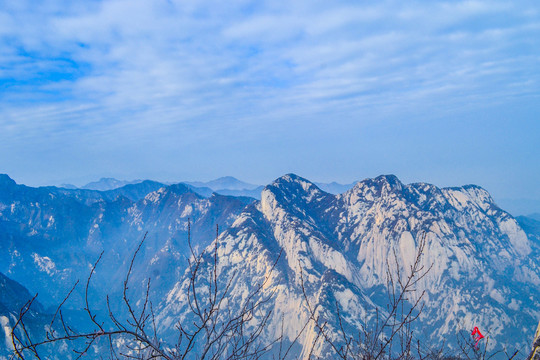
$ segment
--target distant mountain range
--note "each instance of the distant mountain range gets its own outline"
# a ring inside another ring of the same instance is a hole
[[[142,180],[127,181],[123,181],[112,178],[101,178],[100,180],[95,182],[91,182],[82,187],[82,189],[104,191],[116,189],[130,184],[136,184],[142,182]]]
[[[216,190],[224,189],[231,190],[253,190],[261,185],[257,185],[246,183],[235,178],[230,176],[225,176],[227,177],[222,177],[211,181],[205,182],[183,182],[196,187],[207,187]]]
[[[241,196],[248,196],[260,200],[260,194],[264,186],[247,183],[230,176],[227,176],[206,182],[196,181],[186,181],[181,182],[188,185],[196,192],[204,196],[208,196],[215,192],[222,195]],[[496,203],[514,216],[524,216],[533,217],[536,212],[539,221],[540,200],[530,199],[521,199],[501,198],[496,200]],[[117,189],[126,185],[139,183],[144,180],[135,180],[131,181],[119,180],[112,178],[101,178],[100,180],[89,183],[79,188],[83,189],[105,191]],[[353,187],[355,183],[345,184],[334,182],[326,183],[314,182],[323,191],[336,195],[343,193]],[[62,184],[58,187],[69,189],[78,189],[77,186],[70,184]],[[164,185],[169,185],[173,183],[160,183]]]
[[[384,310],[387,299],[386,286],[387,263],[393,263],[395,254],[402,272],[406,272],[423,233],[427,240],[422,264],[434,267],[419,284],[419,291],[426,290],[425,307],[416,329],[417,337],[435,346],[444,342],[451,349],[460,330],[478,326],[489,333],[492,346],[510,345],[527,346],[527,337],[540,318],[540,221],[530,217],[515,218],[497,206],[487,191],[475,185],[442,189],[426,183],[404,184],[392,175],[363,180],[344,190],[348,185],[328,184],[337,194],[324,191],[316,184],[290,173],[261,188],[258,198],[216,194],[209,186],[230,186],[229,191],[257,191],[258,187],[230,178],[217,179],[214,183],[166,184],[146,180],[107,190],[30,187],[16,184],[8,175],[0,175],[0,317],[3,327],[12,326],[16,311],[33,293],[40,293],[34,316],[45,317],[63,298],[77,279],[85,280],[92,265],[103,250],[104,255],[96,271],[90,291],[93,308],[104,309],[104,293],[118,299],[131,256],[146,232],[147,238],[136,261],[132,278],[134,284],[142,284],[149,276],[152,280],[151,293],[163,338],[175,338],[175,322],[186,318],[188,310],[185,293],[190,245],[187,241],[189,218],[192,248],[198,251],[213,249],[217,224],[220,228],[218,241],[219,276],[222,280],[234,275],[228,306],[234,311],[249,290],[271,272],[272,276],[261,296],[269,296],[264,308],[274,314],[264,337],[274,338],[283,318],[286,342],[294,339],[307,319],[300,277],[302,271],[307,297],[337,337],[336,304],[340,307],[346,329],[355,329],[372,320],[375,308]],[[303,352],[317,331],[309,326],[299,337],[294,353],[306,357]],[[75,310],[84,307],[83,290],[80,286],[66,306]],[[328,346],[315,349],[321,357],[331,358]],[[0,340],[0,350],[7,354],[8,344]],[[44,326],[37,320],[36,331]],[[114,303],[113,311],[122,311]]]
[[[118,180],[114,178],[107,178],[103,177],[97,181],[94,181],[80,187],[78,187],[72,184],[62,184],[57,187],[68,189],[76,189],[81,188],[79,189],[93,190],[104,191],[113,190],[122,187],[126,185],[139,183],[144,180],[134,180],[132,181]]]
[[[203,196],[209,196],[214,192],[222,195],[241,196],[247,196],[260,200],[260,194],[265,186],[247,183],[230,176],[227,176],[206,182],[194,181],[185,181],[180,183],[188,185],[194,191]],[[101,178],[100,180],[89,183],[79,188],[71,184],[63,184],[58,187],[72,190],[75,189],[80,189],[104,191],[111,191],[129,185],[137,184],[143,182],[143,180],[132,180],[134,181],[119,180],[112,178]],[[334,194],[339,194],[344,192],[353,187],[354,183],[348,184],[341,184],[334,182],[329,183],[316,183],[317,186],[324,191]],[[164,186],[172,183],[162,183],[154,182]]]

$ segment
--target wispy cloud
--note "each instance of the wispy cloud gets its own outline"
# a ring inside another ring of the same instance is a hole
[[[0,8],[0,136],[4,149],[22,147],[25,142],[52,136],[60,144],[76,138],[103,148],[161,137],[160,149],[184,149],[171,134],[189,131],[191,142],[237,132],[259,136],[262,131],[278,134],[291,130],[290,122],[300,127],[321,126],[330,120],[361,128],[366,120],[409,119],[420,113],[431,113],[437,119],[452,113],[527,98],[536,99],[540,91],[540,11],[535,1],[452,1],[434,2],[385,0],[377,2],[267,1],[175,1],[119,0],[74,2],[63,0],[31,1],[3,2]],[[224,148],[232,143],[222,137],[219,142]]]

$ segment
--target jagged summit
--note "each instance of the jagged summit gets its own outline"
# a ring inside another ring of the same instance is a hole
[[[384,196],[394,192],[400,192],[403,188],[403,183],[394,175],[381,175],[377,177],[365,179],[356,183],[347,193],[363,194],[363,196],[370,198],[373,196]]]
[[[395,197],[401,197],[420,206],[431,206],[440,207],[450,206],[460,209],[467,203],[471,203],[487,212],[490,209],[499,209],[494,202],[492,197],[487,190],[477,185],[465,185],[458,187],[438,187],[432,184],[421,182],[417,182],[409,184],[404,184],[394,175],[381,175],[377,177],[365,179],[356,183],[354,187],[347,192],[343,194],[343,197],[357,197],[364,200],[369,201],[380,198]]]
[[[373,179],[374,182],[382,184],[387,184],[393,187],[400,187],[403,185],[396,175],[390,174],[386,175],[382,174],[384,175],[380,175]]]
[[[333,199],[336,197],[321,190],[313,183],[306,179],[294,174],[286,174],[265,187],[261,194],[261,204],[263,211],[267,217],[272,217],[279,213],[281,208],[292,210],[305,214],[306,209],[311,208],[306,204],[313,203],[322,203]]]
[[[205,198],[197,193],[187,185],[182,183],[181,183],[160,187],[158,190],[150,192],[144,197],[144,204],[153,203],[174,203],[179,201],[179,199],[189,199],[189,201],[201,200]]]
[[[315,189],[321,191],[317,185],[310,181],[293,173],[289,173],[278,178],[271,183],[265,188],[277,188],[285,190],[286,189],[301,188],[305,191],[310,191],[308,190]]]

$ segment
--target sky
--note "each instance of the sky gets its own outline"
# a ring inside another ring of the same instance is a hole
[[[151,179],[165,181],[208,180],[229,174],[250,183],[265,184],[290,171],[313,181],[347,183],[382,174],[395,174],[405,183],[424,181],[440,186],[481,185],[498,198],[540,200],[540,4],[536,1],[313,1],[111,0],[61,1],[0,0],[0,173],[6,173],[18,182],[33,186],[66,183],[81,185],[104,176],[122,179]]]

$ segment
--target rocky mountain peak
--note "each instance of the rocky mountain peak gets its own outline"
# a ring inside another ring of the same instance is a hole
[[[355,195],[369,201],[373,200],[375,198],[385,197],[393,193],[398,193],[402,191],[404,187],[403,183],[394,175],[382,175],[375,178],[366,179],[356,183],[352,189],[348,191],[351,195]]]
[[[398,179],[398,177],[392,174],[388,174],[390,175],[381,175],[373,179],[373,181],[383,187],[389,187],[394,190],[401,190],[402,186],[403,186],[402,182]]]
[[[309,198],[316,194],[326,194],[321,190],[313,183],[308,180],[297,175],[290,173],[292,174],[287,174],[277,179],[269,185],[265,187],[265,190],[270,190],[276,194],[280,194],[287,197],[305,197]]]
[[[298,212],[305,215],[305,210],[313,207],[313,204],[321,203],[325,199],[331,199],[335,196],[322,191],[313,183],[306,179],[294,174],[287,174],[277,179],[272,183],[264,188],[261,194],[261,206],[266,217],[271,218],[280,212],[279,209],[285,209],[289,212],[293,213]]]
[[[153,203],[176,202],[179,198],[183,198],[190,199],[190,201],[194,201],[200,199],[204,199],[204,197],[200,195],[195,192],[187,185],[182,183],[170,185],[168,186],[164,186],[155,191],[148,193],[144,198],[144,204]]]

